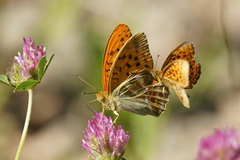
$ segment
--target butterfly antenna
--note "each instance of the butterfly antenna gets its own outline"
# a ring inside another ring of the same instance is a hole
[[[85,93],[87,92],[82,92],[82,94],[95,94],[99,92],[89,92]]]
[[[154,68],[155,70],[158,62],[158,59],[160,55],[158,55],[156,61]]]
[[[85,83],[93,88],[98,92],[99,92],[97,89],[90,84],[84,80],[79,76],[76,74],[74,75]],[[83,92],[84,94],[86,93],[84,92]]]

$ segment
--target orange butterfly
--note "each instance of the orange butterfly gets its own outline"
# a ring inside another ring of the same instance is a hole
[[[188,96],[185,91],[185,89],[192,89],[193,87],[197,82],[200,77],[201,71],[201,66],[199,62],[197,65],[193,59],[195,55],[193,44],[187,45],[189,46],[185,46],[183,45],[187,42],[184,42],[171,52],[169,56],[167,58],[162,67],[161,71],[153,70],[151,70],[153,77],[155,77],[160,85],[163,85],[172,89],[179,98],[184,106],[188,108],[190,107],[189,105],[189,101]]]
[[[113,123],[115,123],[120,114],[116,113],[121,109],[125,111],[142,115],[148,115],[159,116],[161,112],[165,110],[165,106],[168,101],[168,94],[169,96],[168,88],[160,84],[153,84],[154,78],[150,71],[153,67],[153,62],[151,54],[149,52],[148,42],[147,41],[146,36],[142,31],[132,36],[131,32],[126,24],[119,24],[116,28],[111,35],[106,48],[103,63],[102,73],[102,77],[103,91],[96,94],[97,100],[103,104],[103,113],[105,109],[112,110],[116,116],[116,117]]]

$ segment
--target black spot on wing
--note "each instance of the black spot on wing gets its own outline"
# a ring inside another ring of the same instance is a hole
[[[126,57],[125,53],[122,57],[118,57],[118,60],[122,60],[126,58]]]
[[[126,66],[129,68],[132,66],[128,63],[126,63]]]
[[[115,53],[112,51],[111,50],[110,55],[113,55]]]
[[[120,72],[122,71],[122,68],[120,67],[115,68]]]
[[[107,65],[112,65],[112,63],[110,63],[106,62]]]
[[[150,66],[146,64],[145,66],[146,68],[150,68]]]
[[[114,72],[113,71],[113,75],[118,75],[118,73]]]
[[[132,59],[132,55],[130,53],[128,57],[130,59]]]

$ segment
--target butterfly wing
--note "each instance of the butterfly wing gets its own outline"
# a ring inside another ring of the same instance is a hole
[[[181,59],[173,61],[166,66],[163,70],[160,76],[162,77],[163,83],[164,84],[172,89],[179,98],[183,104],[185,106],[189,108],[189,102],[188,97],[184,89],[185,86],[186,88],[189,84],[189,62],[186,60],[182,60]]]
[[[130,31],[130,30],[126,24],[119,24],[115,29],[110,37],[108,42],[106,48],[103,61],[102,75],[102,79],[103,89],[105,93],[107,90],[108,81],[111,68],[115,58],[124,44],[132,35]]]
[[[163,79],[168,79],[172,81],[173,81],[179,85],[184,88],[184,87],[188,86],[189,82],[189,77],[188,79],[189,71],[189,65],[188,61],[184,60],[175,60],[166,66],[162,71],[162,75]]]
[[[188,108],[190,107],[189,103],[189,99],[187,94],[186,93],[184,88],[181,88],[183,87],[178,84],[174,82],[176,81],[169,80],[171,79],[166,79],[164,83],[165,85],[170,87],[172,90],[178,97],[184,106]]]
[[[193,59],[195,55],[195,53],[194,49],[193,44],[191,44],[188,46],[183,46],[187,43],[185,42],[184,42],[181,44],[171,52],[165,61],[162,67],[162,70],[171,62],[175,60],[182,59],[189,61]]]
[[[189,84],[186,88],[185,86],[185,89],[192,89],[197,82],[200,77],[201,71],[201,65],[202,64],[198,63],[196,65],[195,60],[191,60],[189,63],[190,67],[189,68]]]
[[[189,85],[184,88],[187,89],[192,89],[193,87],[197,82],[200,77],[201,71],[201,67],[200,63],[196,64],[194,59],[193,61],[193,59],[195,55],[195,52],[193,44],[191,44],[187,46],[185,46],[186,42],[184,42],[181,44],[175,49],[171,52],[165,61],[162,67],[162,70],[170,63],[175,60],[181,59],[186,60],[190,63],[189,74]]]
[[[154,79],[149,71],[150,70],[146,70],[142,72],[129,78],[119,85],[113,92],[113,96],[115,99],[116,106],[118,107],[118,110],[121,109],[125,111],[141,115],[148,115],[159,116],[162,112],[166,110],[166,105],[168,101],[169,92],[168,88],[167,88],[159,83],[153,84]]]
[[[111,70],[108,79],[109,77],[108,86],[108,94],[111,94],[115,88],[116,88],[129,77],[139,73],[145,70],[154,68],[153,67],[153,62],[151,54],[149,53],[149,49],[147,40],[146,36],[143,32],[139,32],[127,40],[127,41],[121,49],[115,58],[114,62],[113,62]]]

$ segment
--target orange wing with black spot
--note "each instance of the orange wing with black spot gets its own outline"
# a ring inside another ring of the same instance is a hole
[[[162,83],[168,87],[172,89],[179,98],[183,104],[184,106],[189,108],[189,102],[188,97],[184,89],[185,86],[186,88],[189,84],[189,63],[187,60],[179,59],[169,63],[162,71],[160,77],[161,75],[163,81]]]
[[[153,62],[152,57],[149,51],[148,44],[146,36],[143,32],[139,32],[130,38],[128,40],[121,49],[115,58],[114,63],[113,61],[112,67],[110,71],[108,85],[108,93],[112,93],[114,89],[118,87],[121,83],[131,76],[135,75],[145,70],[154,68],[153,67]]]
[[[162,77],[169,80],[173,81],[182,87],[184,87],[188,86],[189,82],[188,73],[189,75],[189,65],[188,61],[179,59],[181,60],[176,60],[172,62],[168,65],[166,66],[162,72]]]
[[[107,88],[108,84],[109,76],[112,66],[113,62],[114,62],[115,58],[119,52],[122,47],[125,43],[132,35],[130,30],[126,24],[119,24],[115,29],[110,37],[108,42],[106,48],[103,61],[102,76],[102,83],[104,92],[107,92]]]
[[[202,64],[198,63],[196,65],[195,60],[191,60],[189,63],[190,67],[189,68],[189,84],[186,88],[185,86],[185,89],[192,89],[197,82],[200,77],[201,71],[201,65]]]
[[[191,44],[187,46],[185,46],[186,42],[184,42],[181,44],[175,49],[171,52],[165,61],[162,67],[162,70],[171,62],[175,60],[181,59],[186,60],[189,62],[189,82],[188,86],[185,87],[185,89],[189,89],[193,88],[193,87],[197,82],[200,77],[201,71],[201,67],[200,63],[195,64],[195,60],[192,59],[195,57],[195,52],[193,44]]]

